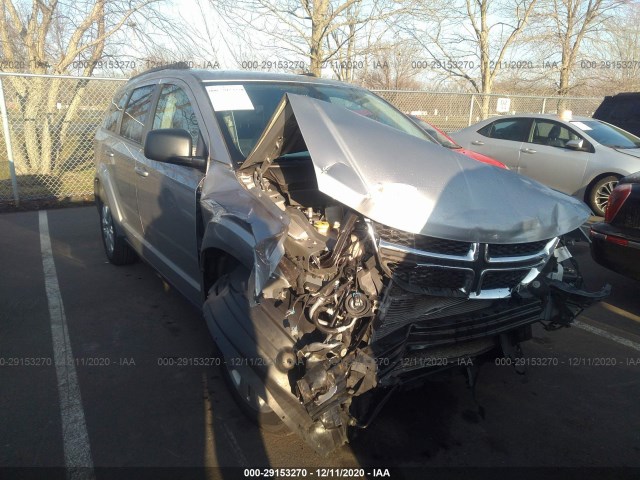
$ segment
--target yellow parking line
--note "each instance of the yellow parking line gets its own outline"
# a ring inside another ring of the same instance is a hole
[[[640,316],[638,316],[620,308],[601,301],[600,305],[607,310],[628,319],[640,323]]]

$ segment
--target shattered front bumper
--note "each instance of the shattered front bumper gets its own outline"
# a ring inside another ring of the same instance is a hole
[[[303,363],[287,364],[296,348],[296,340],[287,334],[285,313],[268,300],[252,307],[247,300],[247,286],[238,279],[222,295],[211,296],[205,304],[205,318],[217,344],[226,358],[244,358],[252,360],[246,363],[244,375],[255,383],[254,388],[290,429],[299,435],[320,454],[326,455],[347,441],[347,426],[363,423],[350,416],[349,407],[353,396],[378,387],[395,387],[460,364],[459,359],[472,358],[500,346],[500,335],[517,332],[538,321],[556,326],[569,325],[582,309],[606,297],[611,289],[607,286],[597,293],[590,293],[555,280],[540,277],[524,291],[508,300],[493,300],[492,306],[469,311],[457,305],[458,313],[445,312],[438,318],[413,322],[372,342],[370,346],[356,350],[305,370]],[[314,389],[323,389],[322,395],[315,395]]]

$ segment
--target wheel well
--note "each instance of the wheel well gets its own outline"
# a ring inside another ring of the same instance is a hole
[[[607,172],[609,173],[604,173],[597,176],[590,182],[585,190],[584,195],[584,200],[587,204],[591,198],[589,198],[592,189],[597,182],[602,179],[609,176],[614,176],[620,179],[623,175],[613,172]]]
[[[209,248],[204,251],[201,256],[201,262],[203,277],[204,294],[207,295],[210,289],[221,276],[232,271],[239,262],[238,260],[227,252],[216,248]]]

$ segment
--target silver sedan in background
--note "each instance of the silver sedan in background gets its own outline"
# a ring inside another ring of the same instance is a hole
[[[615,126],[587,117],[568,117],[546,114],[509,115],[497,118],[493,117],[451,134],[452,138],[465,148],[490,156],[506,164],[508,168],[545,184],[557,190],[585,201],[597,215],[603,216],[611,192],[620,178],[640,170],[640,138]]]

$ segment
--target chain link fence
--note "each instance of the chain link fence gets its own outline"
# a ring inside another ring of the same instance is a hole
[[[0,131],[0,202],[17,204],[21,201],[85,197],[93,195],[93,136],[115,92],[127,80],[0,73],[0,120],[2,124]],[[569,108],[576,115],[591,116],[603,98],[538,97],[518,95],[487,95],[437,92],[385,90],[375,92],[404,112],[418,116],[446,131],[453,131],[467,126],[488,116],[522,113],[552,113]]]
[[[602,101],[604,97],[548,97],[502,94],[483,95],[479,94],[389,90],[374,91],[405,113],[420,117],[445,131],[449,132],[461,129],[488,117],[528,113],[544,113],[551,114],[566,110],[571,110],[573,115],[592,116],[595,111]]]
[[[0,141],[0,201],[39,200],[91,196],[93,192],[93,139],[96,128],[102,121],[104,113],[118,87],[123,85],[124,80],[54,76],[18,75],[0,74],[0,115],[2,122]]]

